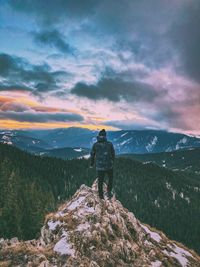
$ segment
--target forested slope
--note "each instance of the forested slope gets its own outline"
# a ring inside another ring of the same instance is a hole
[[[157,164],[160,166],[168,168],[175,170],[180,170],[185,171],[189,173],[194,173],[198,175],[200,175],[200,148],[192,148],[192,149],[167,152],[158,153],[140,154],[128,154],[120,155],[120,157],[130,158],[136,160],[138,160],[144,162],[152,162]]]
[[[72,196],[77,189],[84,183],[90,186],[95,178],[95,171],[88,168],[89,163],[86,159],[66,161],[52,158],[43,158],[27,154],[11,146],[0,144],[0,236],[7,237],[17,236],[23,239],[30,239],[36,236],[43,222],[44,216],[48,211],[54,210],[56,206],[59,202]],[[200,231],[199,225],[200,211],[200,183],[198,179],[186,176],[182,173],[174,172],[153,164],[145,164],[129,159],[120,158],[115,161],[115,171],[114,187],[117,197],[129,210],[134,212],[138,219],[155,227],[162,230],[171,238],[179,241],[194,249],[200,253],[199,241]]]
[[[70,197],[82,183],[87,182],[87,176],[85,171],[87,168],[87,161],[81,161],[80,165],[78,160],[74,161],[67,161],[51,158],[43,158],[31,155],[11,146],[0,144],[0,236],[5,236],[9,237],[16,236],[20,238],[27,239],[33,238],[38,231],[43,222],[44,216],[47,212],[55,208],[55,206],[59,201],[59,199],[64,199]]]

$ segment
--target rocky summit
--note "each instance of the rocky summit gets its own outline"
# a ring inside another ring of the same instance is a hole
[[[41,230],[41,234],[40,239],[20,242],[16,237],[9,240],[0,239],[0,266],[4,267],[8,266],[13,267],[17,266],[21,267],[25,266],[54,267],[58,266],[71,267],[120,267],[124,266],[145,267],[149,266],[154,267],[200,267],[200,257],[192,251],[186,248],[181,244],[170,240],[162,233],[142,223],[135,218],[134,214],[130,212],[114,197],[110,200],[100,200],[97,193],[97,183],[95,182],[91,188],[84,185],[75,193],[71,200],[61,205],[57,211],[46,216],[45,223]]]

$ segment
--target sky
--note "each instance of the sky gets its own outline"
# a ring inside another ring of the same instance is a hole
[[[194,0],[72,0],[0,0],[0,129],[44,129],[68,127],[74,126],[95,129],[103,128],[112,130],[123,129],[158,129],[200,135],[200,26],[200,0]]]

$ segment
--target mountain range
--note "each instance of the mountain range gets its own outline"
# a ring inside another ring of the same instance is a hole
[[[32,132],[22,131],[8,131],[0,130],[0,142],[4,144],[14,145],[15,146],[23,150],[25,150],[31,152],[35,152],[39,151],[43,149],[49,149],[50,147],[50,145],[46,142],[43,140],[38,138],[33,134],[30,133]]]
[[[34,153],[44,153],[48,152],[48,156],[54,155],[55,151],[45,151],[61,148],[73,148],[82,150],[91,148],[92,144],[96,141],[97,131],[81,128],[71,127],[71,128],[47,130],[30,130],[24,131],[20,130],[14,131],[0,131],[0,142],[14,145],[24,150]],[[117,154],[138,154],[151,153],[168,152],[185,149],[200,147],[200,138],[198,137],[177,133],[173,133],[165,131],[153,130],[121,130],[119,131],[108,131],[107,136],[109,140],[113,142]],[[79,157],[78,153],[76,157]]]
[[[169,152],[154,153],[138,154],[126,154],[120,155],[120,156],[133,159],[138,160],[144,163],[144,164],[153,163],[157,164],[162,167],[171,169],[175,171],[183,171],[189,173],[194,173],[198,175],[200,175],[200,148],[191,148],[187,150],[181,150]]]

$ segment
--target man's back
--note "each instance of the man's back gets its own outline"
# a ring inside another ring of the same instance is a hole
[[[108,141],[107,141],[105,129],[102,129],[97,137],[97,141],[93,146],[91,152],[91,166],[93,166],[95,161],[96,162],[96,166],[98,178],[98,186],[99,196],[102,200],[104,198],[103,191],[103,183],[105,174],[107,174],[109,179],[107,189],[108,197],[110,198],[112,197],[112,193],[113,173],[113,167],[115,155],[115,151],[112,143]]]
[[[96,169],[99,170],[108,170],[113,168],[113,165],[115,154],[113,146],[111,142],[107,141],[106,137],[102,138],[98,138],[98,140],[93,146],[91,153],[91,157],[94,157],[95,155],[96,165]]]

